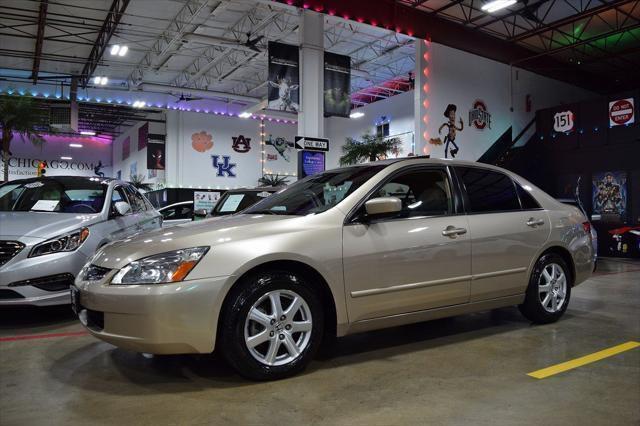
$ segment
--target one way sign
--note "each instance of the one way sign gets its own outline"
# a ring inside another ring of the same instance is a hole
[[[329,151],[329,139],[297,136],[295,138],[295,145],[297,149],[319,151]]]

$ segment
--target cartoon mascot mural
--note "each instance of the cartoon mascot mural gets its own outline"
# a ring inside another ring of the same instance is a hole
[[[453,159],[459,151],[459,147],[455,142],[457,132],[463,130],[464,126],[462,118],[459,118],[459,127],[456,126],[456,116],[457,106],[454,104],[449,104],[445,110],[444,115],[448,120],[439,127],[438,132],[441,135],[443,128],[447,127],[448,129],[447,133],[443,141],[440,137],[430,139],[429,143],[433,145],[444,145],[445,154],[445,158],[448,158],[449,153]],[[454,147],[450,149],[450,144]]]

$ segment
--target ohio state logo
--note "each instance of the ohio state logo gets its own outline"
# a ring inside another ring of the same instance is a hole
[[[491,129],[491,115],[488,111],[486,104],[481,100],[475,100],[469,112],[469,124],[479,130],[483,130],[486,128]]]
[[[239,153],[244,153],[249,152],[251,148],[250,145],[251,138],[246,138],[242,135],[240,135],[236,137],[232,137],[233,142],[232,147],[233,150]]]

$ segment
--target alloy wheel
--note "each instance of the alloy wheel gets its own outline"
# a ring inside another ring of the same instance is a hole
[[[543,307],[547,312],[554,313],[562,309],[566,300],[567,286],[567,281],[565,273],[562,267],[555,263],[550,263],[544,267],[539,279],[538,286],[539,300]]]
[[[310,309],[306,301],[298,294],[290,290],[274,290],[263,295],[250,308],[245,322],[244,333],[246,347],[254,358],[261,363],[270,366],[275,366],[287,364],[297,359],[309,344],[312,330],[312,318]]]

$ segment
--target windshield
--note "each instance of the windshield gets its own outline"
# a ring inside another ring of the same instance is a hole
[[[310,176],[293,184],[284,190],[269,197],[249,208],[243,213],[250,214],[304,215],[324,212],[338,204],[349,195],[385,167],[385,165],[361,166],[341,168]]]
[[[107,186],[99,182],[86,179],[68,178],[43,178],[39,179],[10,182],[0,186],[0,211],[42,211],[64,213],[99,213],[103,208]]]

